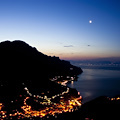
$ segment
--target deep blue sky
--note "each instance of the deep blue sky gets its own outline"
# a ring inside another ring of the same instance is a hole
[[[37,49],[45,54],[53,56],[58,56],[62,59],[86,59],[90,58],[109,57],[120,57],[120,0],[0,0],[0,41],[11,40],[9,41],[18,40],[22,40],[26,42],[32,46],[37,47]],[[93,23],[88,23],[90,19]]]

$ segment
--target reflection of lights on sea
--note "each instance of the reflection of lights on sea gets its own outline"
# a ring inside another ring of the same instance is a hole
[[[73,82],[75,81],[71,81],[71,84],[75,83]]]
[[[71,81],[71,88],[74,88],[74,81]]]

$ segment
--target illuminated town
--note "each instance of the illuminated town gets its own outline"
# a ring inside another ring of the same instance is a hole
[[[8,120],[12,119],[17,120],[15,119],[34,120],[39,120],[54,119],[59,120],[60,116],[64,115],[64,114],[73,112],[78,111],[80,112],[81,106],[84,106],[84,104],[82,105],[82,97],[79,92],[75,93],[78,95],[73,95],[75,94],[71,92],[72,89],[68,87],[67,86],[67,82],[69,82],[73,83],[75,79],[75,77],[67,77],[67,79],[62,79],[62,81],[60,76],[57,76],[54,78],[50,80],[61,85],[61,87],[65,88],[66,89],[62,89],[61,93],[54,95],[51,96],[50,91],[40,93],[39,95],[35,94],[32,94],[32,93],[24,83],[23,84],[23,90],[22,94],[18,95],[16,99],[11,100],[10,103],[6,104],[9,106],[5,106],[7,105],[3,103],[0,103],[0,120]],[[120,97],[115,97],[113,98],[107,97],[104,99],[106,99],[108,104],[112,102],[118,102],[120,101]],[[86,117],[87,116],[82,117],[86,120],[93,120],[94,117],[90,119],[90,116]]]
[[[58,84],[62,84],[61,85],[66,87],[66,91],[64,91],[61,93],[54,95],[50,97],[49,97],[43,93],[40,94],[42,95],[35,95],[31,93],[27,87],[24,87],[24,92],[27,93],[23,95],[19,95],[19,96],[15,101],[11,101],[11,104],[15,105],[16,104],[20,105],[21,106],[17,109],[14,109],[8,112],[5,108],[7,107],[6,105],[5,107],[3,103],[0,103],[0,118],[1,120],[8,119],[27,119],[40,118],[38,119],[50,118],[51,116],[55,118],[57,118],[57,115],[68,112],[72,112],[76,110],[82,105],[81,100],[82,100],[82,96],[80,96],[80,92],[79,91],[77,97],[71,95],[70,92],[70,88],[65,85],[66,81],[64,81]]]

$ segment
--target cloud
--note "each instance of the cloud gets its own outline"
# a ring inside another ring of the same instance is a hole
[[[63,46],[66,47],[75,47],[72,45],[66,45],[68,46]]]

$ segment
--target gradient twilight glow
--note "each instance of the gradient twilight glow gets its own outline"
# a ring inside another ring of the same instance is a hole
[[[45,54],[53,56],[58,56],[62,59],[83,59],[103,57],[120,57],[120,1],[118,0],[0,0],[0,42],[6,40],[22,40],[26,42],[32,46],[37,47],[37,49]]]

